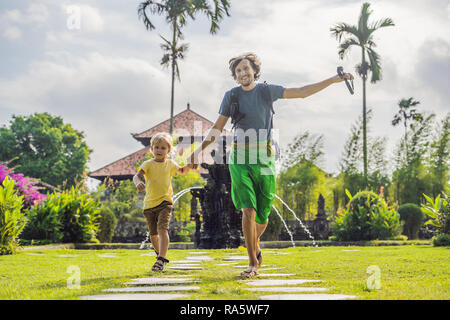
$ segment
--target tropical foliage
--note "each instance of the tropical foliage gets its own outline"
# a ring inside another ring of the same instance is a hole
[[[17,239],[26,224],[26,220],[25,215],[22,211],[23,196],[19,195],[18,194],[14,187],[15,184],[13,180],[6,176],[5,178],[0,186],[0,255],[9,254],[14,253],[17,243]]]
[[[27,216],[28,220],[28,224],[24,233],[23,238],[29,240],[45,240],[53,242],[78,243],[96,241],[95,237],[98,230],[98,225],[100,214],[100,206],[99,201],[91,198],[89,194],[83,193],[78,189],[73,187],[62,192],[55,192],[49,195],[46,200],[31,209]]]
[[[371,240],[382,240],[395,237],[399,233],[400,221],[400,216],[392,206],[388,206],[386,202],[383,198],[372,192],[368,191],[362,191],[353,196],[347,190],[347,194],[350,200],[345,210],[337,214],[335,222],[332,225],[333,233],[337,240],[348,241]]]

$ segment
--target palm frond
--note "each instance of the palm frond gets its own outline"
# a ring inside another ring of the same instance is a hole
[[[138,16],[143,22],[147,30],[152,30],[156,28],[149,18],[147,14],[147,10],[148,11],[152,14],[156,14],[161,15],[165,10],[166,6],[162,4],[155,2],[151,0],[147,0],[139,4],[138,9]]]
[[[372,48],[366,48],[370,62],[371,78],[371,83],[374,83],[380,80],[381,80],[381,73],[380,58],[379,54],[375,52]]]
[[[368,19],[372,12],[370,9],[370,4],[368,3],[364,3],[361,10],[358,23],[358,29],[362,36],[363,36],[364,42],[366,41],[368,36],[369,36],[368,31]]]
[[[375,22],[370,25],[369,29],[371,33],[376,30],[383,27],[394,26],[396,26],[391,18],[384,18],[386,19],[382,19]]]
[[[343,58],[349,47],[354,45],[359,46],[361,46],[357,39],[356,39],[352,37],[347,39],[339,45],[339,49],[338,54],[341,60]]]
[[[335,38],[340,42],[341,40],[343,35],[348,34],[355,36],[358,40],[360,38],[360,34],[356,26],[350,25],[346,23],[339,23],[334,26],[335,27],[330,28],[331,35],[336,37]]]

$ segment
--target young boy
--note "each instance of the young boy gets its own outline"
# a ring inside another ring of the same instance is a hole
[[[152,137],[150,150],[154,157],[142,163],[138,170],[137,174],[133,177],[133,181],[138,189],[142,192],[145,188],[146,193],[144,201],[143,212],[146,219],[150,233],[150,239],[157,255],[157,260],[153,266],[152,271],[159,272],[163,271],[165,266],[169,261],[166,257],[169,245],[169,239],[168,230],[172,211],[173,199],[172,201],[173,191],[171,181],[172,176],[177,173],[186,174],[189,170],[188,166],[180,167],[171,159],[169,159],[169,153],[171,152],[173,143],[172,138],[168,133],[157,133]],[[141,179],[144,175],[146,184]]]

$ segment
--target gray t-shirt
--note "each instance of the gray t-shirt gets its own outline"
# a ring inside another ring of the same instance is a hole
[[[255,129],[258,137],[258,141],[262,141],[266,140],[267,136],[259,136],[259,130],[262,129],[269,130],[271,117],[271,111],[269,103],[265,101],[263,94],[264,84],[259,83],[251,90],[247,91],[243,90],[241,86],[239,88],[239,111],[245,114],[245,117],[236,124],[235,136],[239,135],[239,132],[246,131],[249,129]],[[231,116],[231,89],[225,93],[225,94],[220,107],[219,114],[229,117]],[[281,86],[268,84],[272,100],[273,101],[282,98],[285,88]]]

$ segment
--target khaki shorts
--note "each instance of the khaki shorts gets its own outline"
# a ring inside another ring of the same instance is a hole
[[[171,217],[172,209],[172,205],[169,201],[164,201],[156,207],[145,209],[143,213],[147,221],[148,227],[151,235],[158,235],[157,229],[162,229],[169,230],[169,225]]]

